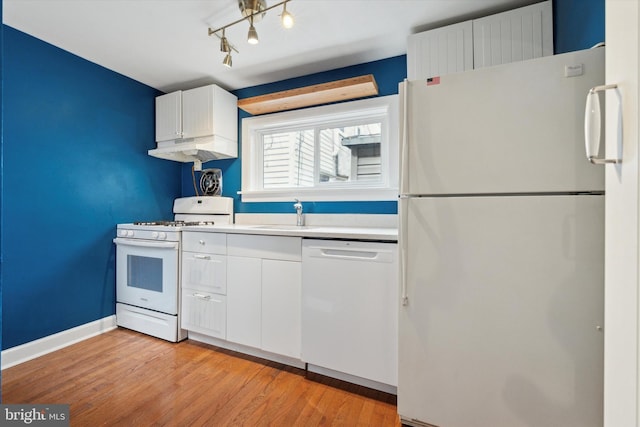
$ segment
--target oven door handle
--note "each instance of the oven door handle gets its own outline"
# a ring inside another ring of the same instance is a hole
[[[178,249],[178,242],[156,242],[130,239],[116,238],[112,241],[117,245],[122,245],[138,247],[154,248],[165,249]]]

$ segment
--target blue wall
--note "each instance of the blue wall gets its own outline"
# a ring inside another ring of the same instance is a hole
[[[553,0],[554,26],[554,50],[556,54],[564,53],[589,48],[600,42],[605,42],[605,0]]]
[[[369,74],[373,74],[379,89],[379,97],[398,93],[398,85],[406,76],[406,55],[333,70],[301,77],[238,90],[233,92],[240,99],[321,83]],[[234,197],[234,208],[236,213],[291,213],[293,201],[277,203],[242,203],[237,193],[241,188],[241,158],[208,162],[204,167],[215,167],[223,170],[223,196]],[[398,211],[396,201],[384,202],[305,202],[305,213],[351,213],[394,214]],[[192,181],[190,164],[183,167],[182,190],[183,196],[190,196],[195,194]],[[251,115],[239,109],[238,133],[241,145],[241,119]]]
[[[554,45],[555,53],[561,53],[589,48],[604,39],[604,0],[553,0],[554,24]],[[379,95],[383,96],[398,93],[398,83],[406,77],[406,55],[396,57],[277,82],[234,91],[239,99],[362,75],[373,74],[379,87]],[[292,203],[242,203],[237,193],[241,188],[241,158],[230,160],[212,161],[203,166],[223,169],[223,195],[233,197],[235,211],[241,213],[292,213]],[[305,202],[305,213],[368,213],[373,214],[398,212],[396,201],[382,202]],[[182,172],[182,196],[190,196],[195,194],[192,182],[190,165],[184,165]],[[239,137],[241,145],[241,119],[251,115],[239,109]]]
[[[4,154],[2,224],[3,348],[8,348],[111,315],[115,313],[114,238],[116,224],[144,219],[166,218],[171,216],[172,200],[180,194],[180,165],[148,156],[147,150],[154,147],[154,98],[159,94],[156,90],[99,66],[9,27],[4,26],[4,119],[3,150]]]

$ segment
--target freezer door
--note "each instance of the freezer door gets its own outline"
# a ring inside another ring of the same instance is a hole
[[[455,194],[602,191],[604,187],[603,168],[594,167],[586,159],[584,147],[584,106],[588,89],[604,83],[604,47],[443,76],[437,82],[409,81],[403,106],[407,108],[405,139],[409,143],[402,151],[404,180],[403,194]]]
[[[401,243],[406,256],[406,277],[408,305],[400,307],[398,410],[404,421],[416,420],[443,427],[546,426],[601,427],[603,420],[603,239],[604,196],[422,198],[401,201],[407,228]]]

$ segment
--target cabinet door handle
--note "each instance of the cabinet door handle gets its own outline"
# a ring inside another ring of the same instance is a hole
[[[207,260],[211,260],[211,256],[207,255],[201,255],[197,254],[193,257],[197,259]]]
[[[193,295],[196,299],[197,298],[204,300],[208,300],[207,301],[211,299],[211,297],[210,295],[206,295],[198,293],[194,293]]]

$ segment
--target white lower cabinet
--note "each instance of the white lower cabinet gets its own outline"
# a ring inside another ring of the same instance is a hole
[[[227,339],[236,343],[253,347],[260,348],[261,338],[261,268],[262,260],[258,258],[228,256],[228,328]]]
[[[193,232],[184,232],[182,276],[182,327],[207,342],[230,349],[303,367],[307,362],[309,370],[393,393],[397,382],[397,327],[398,271],[397,244],[355,241],[303,239],[299,237]]]
[[[227,340],[256,348],[276,354],[299,359],[301,336],[301,238],[297,237],[242,235],[228,235],[227,282]]]
[[[301,262],[264,259],[262,263],[262,349],[294,358],[300,358],[301,344]]]
[[[182,288],[182,328],[187,330],[204,334],[213,337],[222,339],[226,339],[226,297],[222,295],[204,292],[187,288]]]
[[[189,331],[196,332],[220,339],[226,339],[227,306],[226,301],[227,266],[226,247],[226,235],[222,234],[184,231],[181,275],[181,309],[181,327]]]

